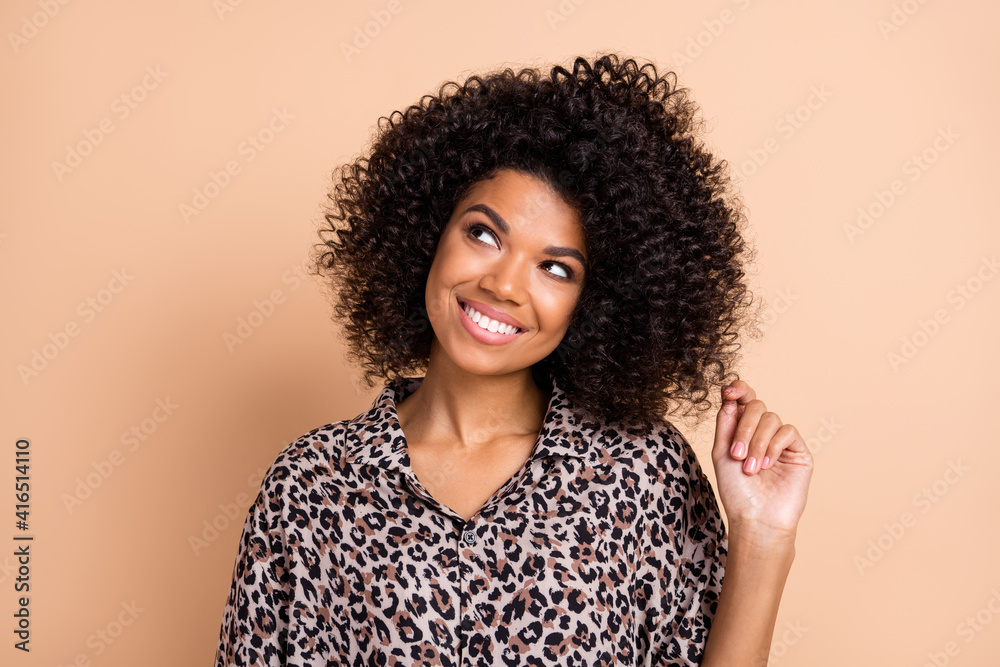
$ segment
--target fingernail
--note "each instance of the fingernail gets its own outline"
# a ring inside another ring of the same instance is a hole
[[[765,456],[762,461],[761,468],[762,469],[766,469],[768,468],[770,464],[770,460],[768,456]]]
[[[737,458],[741,458],[745,453],[746,445],[738,440],[733,447],[733,456]]]
[[[755,472],[756,462],[755,457],[749,457],[746,461],[744,468],[745,472],[751,473]]]

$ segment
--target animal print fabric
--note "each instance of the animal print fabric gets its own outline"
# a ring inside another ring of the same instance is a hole
[[[271,465],[245,521],[222,623],[215,666],[525,665],[625,665],[698,666],[718,603],[729,542],[713,491],[688,441],[667,421],[645,438],[626,434],[620,424],[603,424],[573,406],[554,380],[545,418],[531,457],[468,522],[432,497],[412,472],[395,405],[418,387],[424,377],[400,377],[388,383],[366,413],[310,431],[283,449]]]

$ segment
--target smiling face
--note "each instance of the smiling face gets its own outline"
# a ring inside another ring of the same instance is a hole
[[[494,375],[526,370],[555,350],[565,334],[584,285],[586,242],[579,214],[544,182],[523,172],[503,168],[494,178],[478,182],[457,205],[441,236],[426,284],[425,301],[434,335],[429,363],[453,363],[469,373]]]

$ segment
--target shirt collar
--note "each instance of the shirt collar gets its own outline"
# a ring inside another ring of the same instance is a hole
[[[346,451],[347,461],[359,465],[373,465],[388,471],[409,471],[410,464],[405,445],[405,438],[398,421],[396,405],[420,386],[424,377],[408,377],[400,376],[386,384],[368,411],[359,415],[349,423]],[[550,377],[551,392],[542,427],[531,459],[561,456],[573,457],[593,463],[598,461],[600,453],[590,437],[594,423],[588,424],[583,415],[573,406],[561,385],[555,378]]]

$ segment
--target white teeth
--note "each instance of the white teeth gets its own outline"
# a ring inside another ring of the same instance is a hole
[[[511,335],[520,331],[512,325],[500,323],[499,321],[491,319],[477,311],[467,304],[463,307],[467,315],[482,328],[494,332],[498,331],[503,334]]]

